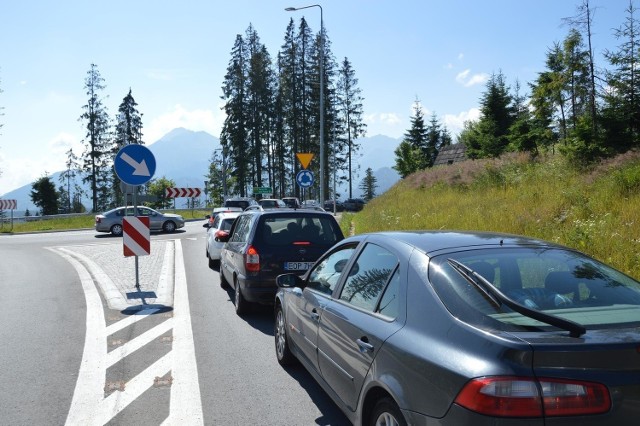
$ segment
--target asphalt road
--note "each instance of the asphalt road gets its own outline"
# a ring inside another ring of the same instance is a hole
[[[274,352],[272,310],[266,306],[243,318],[235,314],[231,294],[220,287],[218,272],[209,268],[205,253],[205,230],[198,221],[187,223],[186,229],[174,234],[152,234],[151,256],[139,257],[138,283],[141,291],[137,291],[133,259],[122,256],[122,239],[87,231],[0,236],[0,299],[4,308],[0,311],[0,358],[3,373],[0,382],[0,423],[15,425],[102,424],[119,425],[200,424],[263,425],[337,425],[350,424],[344,416],[303,367],[284,369],[278,365]]]

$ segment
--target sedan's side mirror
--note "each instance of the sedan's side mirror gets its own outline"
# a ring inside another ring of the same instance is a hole
[[[299,277],[301,276],[291,273],[284,274],[278,275],[276,279],[276,283],[279,287],[283,288],[302,287],[303,285],[303,280]]]

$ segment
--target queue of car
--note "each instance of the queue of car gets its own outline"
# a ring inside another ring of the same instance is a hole
[[[220,247],[219,277],[222,287],[232,287],[236,313],[243,316],[256,303],[274,305],[274,344],[276,358],[281,365],[302,364],[354,424],[379,425],[437,424],[442,425],[635,424],[640,413],[640,282],[578,251],[544,241],[514,235],[450,231],[382,232],[344,237],[333,214],[313,209],[267,208],[260,206],[243,211],[219,215],[236,215],[229,230],[209,230]],[[212,255],[207,238],[207,258]]]

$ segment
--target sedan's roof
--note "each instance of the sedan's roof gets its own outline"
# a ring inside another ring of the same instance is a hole
[[[552,243],[545,241],[518,235],[492,232],[478,231],[432,230],[422,230],[418,231],[387,231],[368,234],[374,238],[376,235],[382,238],[390,238],[412,246],[428,254],[432,255],[440,251],[445,251],[472,248],[487,247],[519,247],[523,246],[550,247],[561,247]]]

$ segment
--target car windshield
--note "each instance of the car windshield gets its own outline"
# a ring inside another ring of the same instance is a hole
[[[518,312],[494,300],[453,267],[451,260],[456,261],[478,274],[511,300],[530,309],[543,312],[575,322],[589,328],[593,328],[640,324],[640,283],[625,275],[595,260],[574,251],[554,248],[506,248],[474,250],[434,257],[431,261],[428,270],[428,278],[448,310],[455,316],[473,325],[506,330],[543,329],[551,328],[549,325]]]
[[[262,228],[263,230],[262,234],[263,240],[266,244],[274,246],[281,246],[299,243],[309,243],[330,246],[341,239],[336,226],[335,222],[332,217],[306,215],[304,216],[287,216],[265,217]]]

